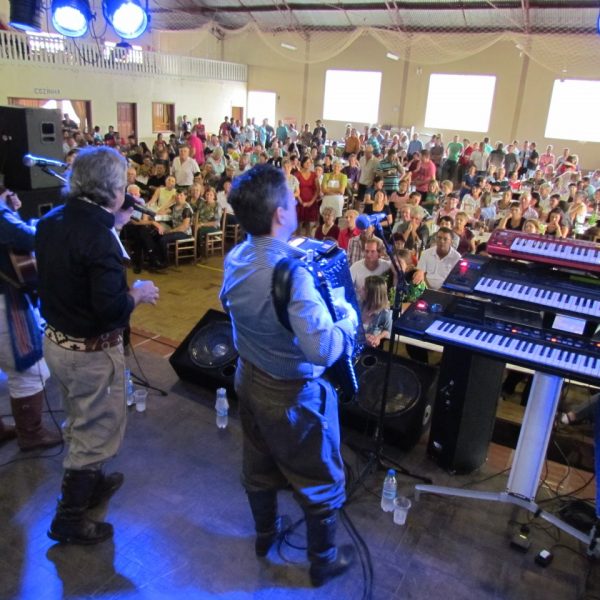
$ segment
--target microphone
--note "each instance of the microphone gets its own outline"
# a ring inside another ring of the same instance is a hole
[[[121,205],[121,210],[126,210],[130,208],[134,208],[134,214],[137,212],[147,215],[151,217],[154,217],[156,213],[152,210],[146,207],[142,202],[137,200],[132,194],[126,192],[125,196],[125,200],[122,206]]]
[[[32,167],[36,166],[43,167],[66,168],[67,164],[63,162],[53,159],[42,157],[35,156],[30,154],[26,154],[23,158],[23,164],[28,167]]]
[[[356,218],[355,225],[359,230],[365,230],[369,227],[377,224],[386,219],[388,214],[379,212],[381,213],[374,213],[370,215],[365,214],[361,214]]]

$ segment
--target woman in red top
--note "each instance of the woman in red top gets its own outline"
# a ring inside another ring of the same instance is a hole
[[[305,235],[311,238],[311,233],[318,223],[319,213],[317,201],[319,194],[319,186],[315,172],[311,170],[312,162],[311,158],[307,156],[302,159],[300,171],[295,174],[299,182],[300,190],[300,196],[297,207],[299,231],[300,235]]]

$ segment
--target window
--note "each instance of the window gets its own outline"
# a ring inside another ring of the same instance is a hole
[[[600,81],[582,80],[555,80],[550,104],[545,133],[546,138],[594,142],[600,142],[600,119],[598,119],[598,108],[600,104]]]
[[[258,91],[248,91],[248,106],[247,115],[251,118],[255,118],[256,125],[262,124],[263,119],[267,118],[272,126],[275,122],[276,112],[276,93],[272,92]]]
[[[168,131],[176,132],[175,121],[175,104],[152,102],[152,129],[154,133]]]
[[[327,120],[373,124],[378,122],[378,116],[382,73],[374,71],[327,70],[326,74],[323,111],[323,118]]]
[[[429,128],[446,129],[458,131],[488,132],[496,80],[496,76],[476,75],[430,74],[429,89],[424,126]]]

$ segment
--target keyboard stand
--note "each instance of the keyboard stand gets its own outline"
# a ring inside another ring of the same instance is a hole
[[[535,498],[543,467],[564,378],[535,371],[532,385],[511,468],[506,491],[502,492],[490,492],[432,485],[419,484],[415,486],[415,499],[419,499],[421,493],[434,493],[442,495],[508,503],[525,509],[579,540],[588,546],[588,554],[600,556],[600,545],[595,532],[585,534],[552,514],[542,510],[535,502]]]

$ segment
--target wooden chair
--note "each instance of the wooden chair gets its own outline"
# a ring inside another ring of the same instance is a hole
[[[233,223],[227,224],[225,221],[224,232],[224,236],[225,242],[231,241],[232,245],[236,245],[242,238],[242,233],[241,226],[237,223]],[[224,214],[222,219],[226,220],[226,214]]]
[[[182,239],[169,243],[167,248],[168,252],[174,254],[174,258],[175,266],[178,267],[180,259],[186,259],[190,258],[196,262],[197,256],[197,238],[196,233],[198,222],[198,213],[194,213],[192,224],[192,232],[190,237]]]
[[[221,225],[221,229],[215,232],[204,234],[203,239],[203,254],[205,258],[212,256],[219,252],[221,256],[224,256],[225,250],[225,219],[223,215]]]

